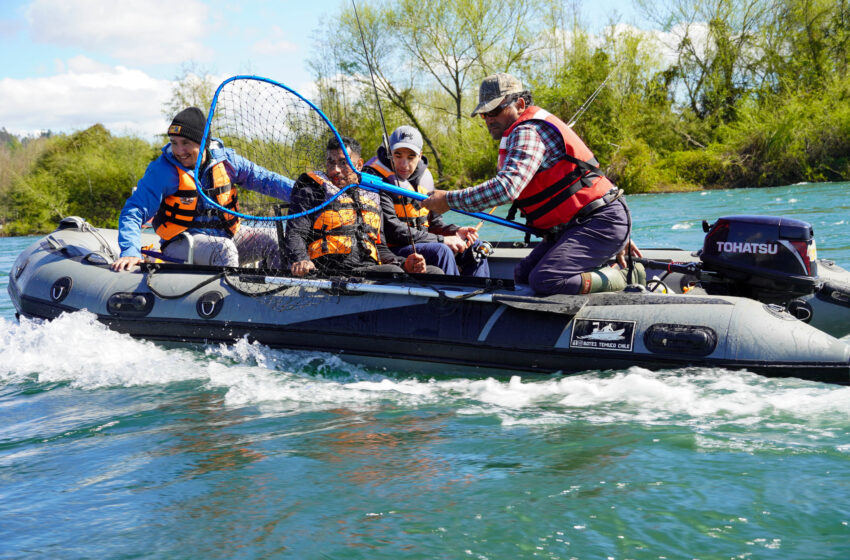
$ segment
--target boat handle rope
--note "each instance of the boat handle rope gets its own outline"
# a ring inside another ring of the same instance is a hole
[[[458,302],[473,298],[485,294],[491,293],[495,291],[496,287],[491,285],[486,286],[477,290],[472,291],[456,296],[450,296],[443,290],[421,281],[413,276],[408,277],[415,283],[422,287],[430,289],[437,293],[438,299],[441,303],[454,302]]]
[[[221,278],[228,286],[241,295],[252,297],[268,296],[279,292],[287,288],[286,286],[276,287],[274,289],[261,293],[249,292],[242,289],[231,281],[227,271],[222,271],[203,281],[186,291],[180,294],[170,295],[162,294],[152,286],[152,279],[155,273],[159,271],[160,267],[156,264],[146,263],[148,274],[146,284],[152,294],[164,300],[179,299],[187,296],[201,288]]]
[[[118,257],[110,245],[101,234],[99,230],[87,222],[83,222],[80,227],[80,231],[89,233],[96,238],[101,246],[101,250],[113,261],[117,259]]]
[[[215,281],[220,279],[226,276],[226,272],[220,272],[204,280],[188,290],[180,294],[170,295],[162,294],[152,286],[152,280],[154,276],[160,269],[159,265],[151,263],[143,263],[143,268],[147,269],[146,285],[151,292],[155,296],[165,300],[180,299]]]
[[[230,275],[224,273],[224,281],[228,286],[241,295],[249,297],[257,297],[273,295],[290,287],[291,286],[279,286],[264,292],[250,292],[242,289],[230,280]]]

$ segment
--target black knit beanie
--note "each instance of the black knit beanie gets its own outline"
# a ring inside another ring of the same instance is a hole
[[[202,139],[206,121],[206,119],[202,111],[196,107],[190,107],[183,110],[176,115],[168,129],[168,135],[180,136],[200,144]]]

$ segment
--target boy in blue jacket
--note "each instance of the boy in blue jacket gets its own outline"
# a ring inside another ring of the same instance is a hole
[[[202,111],[194,106],[177,113],[168,129],[169,143],[162,148],[162,154],[150,164],[123,208],[119,220],[118,242],[121,256],[110,265],[114,271],[130,270],[141,261],[141,226],[151,218],[154,229],[161,239],[160,248],[166,256],[185,262],[190,244],[184,232],[192,237],[194,248],[194,264],[233,266],[261,260],[266,267],[278,269],[281,265],[275,228],[251,227],[241,223],[239,218],[211,206],[197,191],[194,179],[196,160],[201,157],[201,184],[208,196],[225,208],[236,210],[237,185],[288,202],[293,184],[292,180],[255,164],[223,146],[220,140],[214,138],[202,147],[201,143],[206,120]]]

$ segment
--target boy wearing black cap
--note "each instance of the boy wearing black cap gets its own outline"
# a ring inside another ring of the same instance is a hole
[[[293,183],[291,179],[265,169],[238,155],[232,149],[224,148],[220,140],[212,139],[202,148],[201,143],[206,122],[203,112],[194,106],[177,113],[168,129],[169,143],[163,147],[161,155],[150,164],[123,208],[119,220],[119,246],[122,254],[111,266],[114,271],[129,270],[141,262],[141,226],[152,217],[154,229],[161,239],[161,249],[166,256],[183,261],[187,259],[190,245],[195,247],[193,263],[220,266],[238,266],[243,263],[262,260],[269,269],[281,266],[275,230],[244,226],[238,218],[212,207],[197,193],[193,170],[201,157],[200,182],[206,192],[213,192],[218,205],[235,209],[236,185],[289,202]],[[185,237],[184,232],[192,237],[191,242]]]

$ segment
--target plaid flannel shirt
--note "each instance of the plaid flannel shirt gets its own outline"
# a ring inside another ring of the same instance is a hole
[[[475,186],[447,193],[446,199],[450,207],[470,211],[481,211],[510,202],[516,199],[538,171],[550,168],[566,156],[563,139],[555,128],[541,121],[532,120],[518,125],[508,136],[506,145],[507,151],[504,164],[495,177]]]

